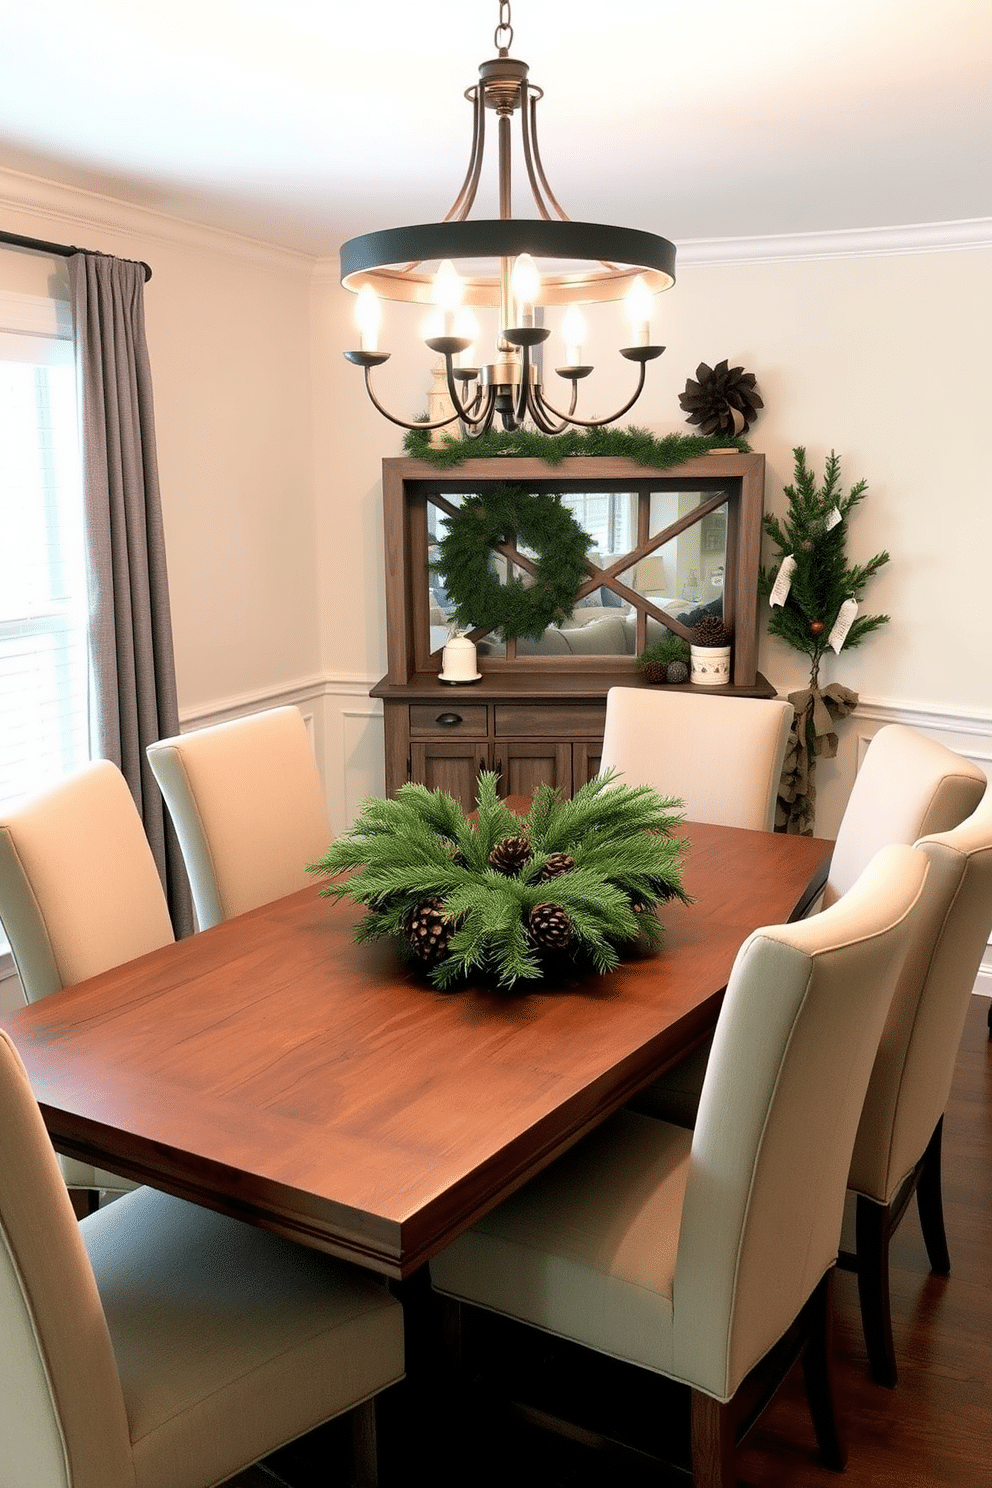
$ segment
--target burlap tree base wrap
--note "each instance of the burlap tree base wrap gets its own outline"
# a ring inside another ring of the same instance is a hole
[[[853,712],[859,700],[858,694],[836,682],[824,688],[809,688],[789,694],[788,699],[796,711],[787,747],[776,807],[775,830],[789,834],[812,836],[814,831],[816,794],[815,771],[817,757],[834,758],[837,751],[838,737],[834,726]]]

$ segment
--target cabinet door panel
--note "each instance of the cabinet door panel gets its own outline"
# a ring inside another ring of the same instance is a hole
[[[512,742],[496,746],[497,766],[500,770],[500,795],[531,796],[539,785],[549,785],[562,791],[566,797],[572,792],[572,749],[570,745],[547,742]]]
[[[411,742],[412,779],[423,784],[430,790],[440,789],[450,795],[468,812],[476,806],[478,770],[492,768],[491,746],[469,740],[450,742],[446,741]]]
[[[577,743],[573,745],[573,778],[572,791],[576,791],[600,772],[601,765],[602,739],[594,743]]]

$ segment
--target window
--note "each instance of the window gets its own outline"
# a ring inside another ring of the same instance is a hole
[[[89,758],[89,688],[86,574],[72,340],[67,326],[68,304],[53,296],[0,292],[0,805],[8,804]],[[0,952],[7,950],[0,932]]]

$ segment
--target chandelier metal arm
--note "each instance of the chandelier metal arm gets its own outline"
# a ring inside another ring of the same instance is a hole
[[[457,412],[447,418],[430,422],[418,421],[410,422],[393,415],[387,410],[376,396],[371,383],[371,368],[366,366],[364,370],[366,391],[370,400],[376,409],[388,420],[398,426],[410,430],[430,430],[440,428],[454,423],[460,416]]]
[[[473,105],[473,136],[468,169],[461,188],[443,221],[464,220],[474,204],[483,163],[485,144],[485,109],[479,86],[466,91],[465,97],[471,98]]]
[[[467,404],[463,401],[457,389],[453,361],[454,350],[463,350],[466,344],[454,337],[452,345],[444,346],[442,337],[428,340],[428,346],[443,356],[445,363],[445,377],[448,394],[455,411],[454,417],[460,421],[464,437],[474,438],[488,431],[491,425],[496,406],[497,388],[492,385],[485,389],[480,385],[473,399]],[[441,426],[436,424],[416,427],[436,427]],[[443,423],[453,422],[449,419]]]
[[[571,414],[566,415],[549,403],[542,393],[541,399],[544,409],[569,425],[587,428],[604,427],[624,415],[637,401],[644,387],[646,372],[646,361],[640,361],[637,385],[633,394],[617,411],[603,418],[588,420],[576,417]],[[573,395],[575,390],[573,383]]]
[[[557,200],[546,176],[540,154],[536,118],[536,109],[541,93],[534,94],[525,82],[523,86],[523,104],[521,112],[521,130],[525,163],[533,197],[543,218],[549,221],[553,220],[552,212],[547,209],[545,200],[550,203],[555,216],[562,221],[569,221],[568,215]]]

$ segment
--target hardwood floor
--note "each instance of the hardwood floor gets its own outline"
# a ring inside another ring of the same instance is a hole
[[[755,1488],[946,1488],[988,1488],[992,1475],[992,1045],[988,1038],[988,999],[972,998],[944,1126],[944,1205],[953,1272],[947,1279],[930,1275],[914,1204],[907,1214],[891,1248],[892,1314],[900,1384],[891,1391],[873,1384],[866,1370],[854,1276],[838,1272],[836,1289],[836,1378],[839,1409],[848,1445],[848,1467],[842,1479],[819,1464],[797,1370],[738,1452],[739,1483]],[[592,1437],[569,1440],[547,1432],[516,1413],[494,1412],[485,1393],[477,1410],[453,1413],[451,1397],[440,1382],[417,1414],[427,1463],[415,1467],[402,1442],[395,1401],[382,1400],[380,1439],[382,1488],[403,1488],[420,1480],[476,1488],[511,1482],[514,1488],[640,1488],[689,1483],[686,1475]],[[679,1435],[674,1404],[655,1388],[638,1401],[646,1380],[609,1366],[599,1370],[585,1354],[578,1365],[567,1347],[530,1336],[525,1346],[535,1384],[545,1389],[555,1374],[565,1382],[569,1401],[582,1421],[626,1414],[630,1405],[648,1428],[643,1443],[653,1447],[660,1437],[677,1452]],[[346,1446],[340,1423],[335,1423],[232,1482],[229,1488],[313,1488],[327,1482],[327,1457],[341,1464]],[[500,1347],[508,1335],[498,1329],[486,1341],[486,1368],[500,1371]],[[520,1335],[511,1336],[507,1347],[520,1350]],[[514,1379],[521,1355],[514,1351]]]

